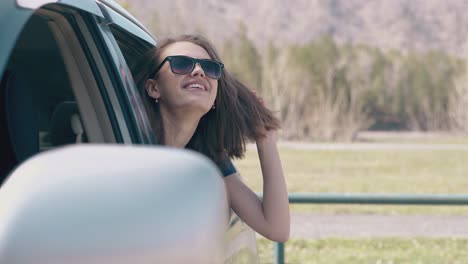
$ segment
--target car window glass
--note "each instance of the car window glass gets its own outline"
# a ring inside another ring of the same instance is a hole
[[[124,78],[127,85],[127,95],[130,100],[131,108],[134,113],[136,122],[135,127],[145,140],[137,143],[150,144],[156,144],[156,137],[151,127],[149,120],[150,119],[148,113],[143,106],[144,102],[140,95],[141,88],[135,83],[138,69],[143,57],[152,46],[154,45],[145,41],[133,34],[132,30],[122,28],[111,24],[110,27],[111,34],[116,43],[115,48],[119,50],[121,54],[118,63],[122,65],[126,70],[122,72],[128,71],[127,75],[130,74],[132,78]],[[148,39],[152,37],[148,35]]]
[[[136,37],[132,37],[132,35],[128,33],[116,26],[112,26],[111,31],[115,38],[129,67],[131,72],[134,78],[136,75],[136,67],[135,67],[142,58],[142,56],[153,46],[143,42]]]

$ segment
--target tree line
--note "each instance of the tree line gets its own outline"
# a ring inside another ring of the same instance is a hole
[[[263,49],[258,49],[252,40],[248,38],[246,28],[241,25],[239,33],[235,38],[225,41],[221,52],[226,65],[236,76],[255,89],[259,91],[268,105],[277,112],[283,123],[283,137],[290,139],[331,141],[338,140],[350,141],[354,139],[359,131],[374,130],[447,131],[456,132],[468,132],[468,74],[465,68],[465,60],[439,50],[417,51],[384,50],[362,44],[338,43],[328,36],[322,36],[306,43],[277,46],[272,42]]]

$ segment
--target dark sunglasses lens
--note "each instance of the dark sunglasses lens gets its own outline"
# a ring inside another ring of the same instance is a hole
[[[172,57],[170,63],[172,71],[177,74],[190,74],[194,67],[194,61],[189,58],[185,57]]]
[[[220,79],[222,70],[220,64],[217,63],[213,61],[205,60],[204,61],[200,61],[200,64],[206,75],[211,78],[216,79]]]

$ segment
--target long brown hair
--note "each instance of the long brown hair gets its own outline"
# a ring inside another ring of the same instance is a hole
[[[264,130],[276,129],[280,127],[279,120],[257,98],[250,89],[229,73],[225,66],[221,77],[218,81],[218,92],[215,101],[216,108],[211,110],[202,117],[194,134],[186,147],[202,153],[206,155],[216,162],[222,161],[226,154],[230,157],[241,158],[245,154],[246,139],[253,141],[264,136]],[[183,35],[173,38],[169,38],[161,41],[143,57],[143,62],[139,63],[137,74],[135,78],[149,116],[152,127],[160,144],[164,144],[164,129],[159,107],[147,93],[145,86],[146,80],[153,78],[157,67],[162,60],[161,55],[163,50],[168,46],[177,42],[190,42],[205,49],[211,58],[217,61],[222,61],[213,46],[204,37],[193,35]]]

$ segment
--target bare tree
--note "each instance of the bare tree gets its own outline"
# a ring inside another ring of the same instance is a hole
[[[450,96],[450,112],[449,114],[453,125],[455,129],[461,132],[468,133],[468,70],[465,66],[465,72],[457,78],[454,82],[455,89],[454,93]]]

